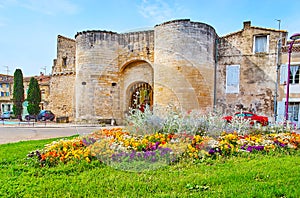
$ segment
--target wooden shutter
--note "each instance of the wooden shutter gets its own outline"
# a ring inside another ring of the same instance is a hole
[[[240,65],[227,65],[226,68],[226,93],[239,93],[239,89],[240,73]]]
[[[288,70],[287,72],[288,68],[287,65],[281,65],[280,70],[280,84],[285,84],[287,80],[287,74]]]

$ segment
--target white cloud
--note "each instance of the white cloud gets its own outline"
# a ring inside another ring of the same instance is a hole
[[[174,17],[177,17],[186,15],[187,11],[182,7],[175,3],[169,5],[166,1],[162,0],[143,0],[141,4],[141,5],[138,6],[139,10],[139,12],[144,18],[149,19],[153,22],[157,24],[163,22],[167,20],[174,19]]]

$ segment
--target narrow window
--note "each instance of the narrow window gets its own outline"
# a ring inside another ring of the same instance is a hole
[[[67,66],[67,57],[65,55],[62,59],[62,66],[65,67]]]
[[[254,53],[267,52],[268,52],[268,47],[269,43],[268,38],[270,36],[266,35],[258,35],[254,37]]]
[[[239,93],[239,89],[240,73],[240,65],[227,65],[226,68],[226,93]]]

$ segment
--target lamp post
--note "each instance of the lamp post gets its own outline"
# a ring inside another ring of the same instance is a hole
[[[287,82],[286,99],[285,116],[286,122],[288,119],[288,115],[289,99],[289,92],[290,76],[290,67],[291,57],[292,49],[293,45],[296,40],[300,39],[300,33],[295,33],[297,34],[293,34],[290,38],[292,40],[289,45],[288,50],[288,67],[287,78]]]

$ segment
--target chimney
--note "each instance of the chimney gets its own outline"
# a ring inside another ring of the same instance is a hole
[[[251,26],[251,21],[246,21],[242,24],[244,25],[243,29],[249,29]]]

